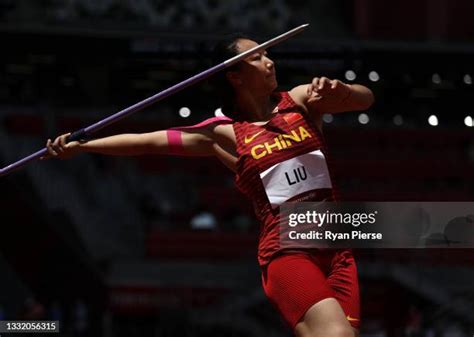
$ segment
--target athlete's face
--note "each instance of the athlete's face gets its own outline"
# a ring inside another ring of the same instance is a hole
[[[240,63],[238,69],[235,73],[233,82],[237,90],[240,86],[254,93],[268,94],[274,91],[277,86],[274,63],[268,56],[267,52],[265,50],[252,54],[241,62]],[[244,39],[240,39],[237,43],[237,49],[240,54],[258,45],[255,41]]]

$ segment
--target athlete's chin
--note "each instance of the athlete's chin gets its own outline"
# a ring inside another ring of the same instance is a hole
[[[272,93],[278,86],[277,80],[275,79],[271,81],[270,81],[268,85],[269,88]]]

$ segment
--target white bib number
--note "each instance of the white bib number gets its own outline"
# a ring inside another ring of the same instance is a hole
[[[291,198],[306,192],[317,189],[332,188],[329,172],[324,154],[319,149],[311,152],[295,157],[274,165],[260,174],[267,196],[273,208],[277,207]]]

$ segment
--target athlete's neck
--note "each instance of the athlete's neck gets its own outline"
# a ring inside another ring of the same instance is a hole
[[[247,92],[243,93],[237,94],[236,107],[237,111],[245,116],[245,120],[246,119],[251,122],[268,121],[272,116],[273,111],[275,106],[275,103],[271,95],[261,95],[263,96],[252,95]]]

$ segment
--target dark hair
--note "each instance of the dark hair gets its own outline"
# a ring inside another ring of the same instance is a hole
[[[221,100],[221,109],[225,115],[231,118],[235,118],[234,111],[234,90],[232,86],[229,82],[226,76],[226,72],[238,69],[239,65],[238,63],[231,66],[224,70],[219,72],[212,77],[210,81],[214,88],[219,92]],[[229,35],[220,40],[214,47],[212,53],[212,62],[214,66],[225,61],[233,57],[238,54],[237,44],[240,39],[249,39],[247,36],[241,33],[234,33],[236,34]]]

